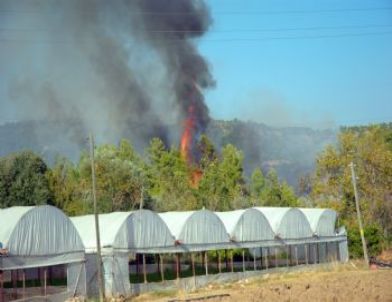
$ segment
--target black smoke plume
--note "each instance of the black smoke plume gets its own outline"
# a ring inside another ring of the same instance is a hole
[[[203,36],[212,23],[206,3],[196,0],[82,0],[50,1],[46,0],[24,1],[2,0],[0,6],[4,18],[0,18],[0,25],[3,30],[0,34],[1,44],[0,68],[7,92],[1,106],[6,106],[9,119],[20,121],[30,120],[52,122],[61,125],[58,121],[64,121],[63,138],[79,143],[83,138],[74,139],[85,131],[93,131],[100,142],[115,142],[124,137],[132,138],[134,144],[144,146],[154,136],[160,137],[167,143],[178,142],[178,131],[175,135],[170,130],[173,124],[180,128],[190,105],[194,107],[198,131],[203,131],[210,119],[202,92],[214,85],[208,64],[196,47],[198,39]],[[43,134],[36,130],[38,136]]]

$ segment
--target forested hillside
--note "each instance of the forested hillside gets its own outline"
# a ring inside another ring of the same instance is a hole
[[[230,142],[244,153],[244,167],[245,175],[249,177],[254,168],[259,167],[266,173],[271,167],[276,170],[280,179],[285,180],[292,186],[297,187],[299,177],[311,172],[314,167],[316,155],[328,144],[334,143],[336,139],[336,132],[331,130],[314,130],[310,128],[273,128],[263,124],[236,120],[230,121],[211,121],[207,130],[207,135],[212,141],[218,150]],[[0,126],[0,157],[12,152],[27,149],[32,150],[41,155],[49,165],[53,164],[57,156],[64,156],[74,162],[78,160],[81,151],[87,148],[88,131],[79,125],[80,132],[67,131],[67,124],[72,123],[74,130],[76,122],[55,121],[57,122],[34,122],[10,123]],[[136,151],[140,153],[147,147],[152,137],[148,138],[144,141],[140,141],[132,133],[132,129],[141,125],[134,125],[130,130],[127,139],[131,142]],[[180,133],[174,126],[171,132],[172,139],[165,144],[178,146]],[[114,141],[110,142],[102,141],[98,135],[97,139],[98,143],[119,143]]]

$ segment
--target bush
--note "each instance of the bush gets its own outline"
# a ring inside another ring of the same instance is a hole
[[[367,225],[364,227],[364,231],[365,239],[367,244],[368,252],[369,256],[377,256],[381,252],[383,240],[382,231],[381,227],[375,223],[373,224]],[[348,230],[348,239],[350,258],[359,258],[363,257],[362,243],[358,227],[354,226]]]

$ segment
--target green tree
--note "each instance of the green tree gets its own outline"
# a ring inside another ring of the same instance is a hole
[[[243,175],[243,156],[242,152],[232,145],[228,144],[223,148],[221,157],[213,160],[205,167],[203,176],[199,186],[199,197],[204,206],[212,210],[229,210],[244,207],[249,205],[249,199],[246,198],[248,194],[245,187],[245,183]]]
[[[295,207],[299,206],[299,202],[297,197],[292,187],[291,187],[284,181],[280,182],[277,174],[274,169],[270,169],[265,179],[265,184],[260,194],[258,205],[264,206],[285,207]]]
[[[350,162],[354,162],[357,179],[357,184],[360,197],[360,204],[365,226],[374,225],[380,225],[384,238],[391,237],[392,227],[391,219],[392,215],[392,152],[388,139],[392,129],[379,126],[344,128],[339,135],[337,146],[328,146],[317,159],[316,172],[313,178],[311,195],[319,206],[333,207],[338,211],[342,222],[349,226],[348,232],[350,236],[357,228],[355,213],[355,201],[351,179]],[[373,238],[367,238],[369,242]]]
[[[89,212],[89,204],[85,201],[90,195],[87,186],[86,181],[80,177],[80,174],[77,166],[65,158],[57,158],[57,159],[52,169],[47,172],[47,175],[50,189],[54,197],[54,204],[68,214],[72,216],[85,214]]]
[[[52,196],[50,191],[46,174],[48,168],[45,162],[37,155],[30,151],[24,151],[22,152],[14,153],[0,159],[0,207],[21,206],[27,206],[44,204],[48,204],[52,203]]]
[[[250,197],[252,201],[252,204],[257,204],[258,202],[262,197],[263,190],[265,189],[265,178],[260,168],[256,168],[253,172],[251,176],[250,183],[250,190],[249,188],[250,193]]]
[[[97,201],[100,212],[123,211],[138,208],[143,197],[143,188],[146,182],[144,171],[144,164],[132,147],[129,141],[122,140],[118,146],[106,144],[97,147],[95,151],[95,167],[97,195]],[[78,169],[79,169],[83,185],[80,189],[86,193],[91,191],[91,163],[90,158],[87,153],[83,153],[80,160]],[[88,197],[88,194],[82,194]],[[91,195],[88,199],[91,201]]]
[[[212,142],[207,136],[208,135],[202,134],[204,135],[201,135],[200,139],[197,145],[198,150],[200,154],[200,168],[202,169],[206,168],[209,164],[210,163],[217,159],[217,153],[214,146]]]
[[[181,156],[177,148],[166,149],[163,143],[160,139],[154,138],[151,142],[147,151],[148,157],[148,163],[147,172],[149,184],[149,193],[153,200],[153,208],[158,211],[181,210],[192,210],[197,208],[198,204],[195,195],[195,188],[192,188],[192,167],[189,167],[185,160]]]

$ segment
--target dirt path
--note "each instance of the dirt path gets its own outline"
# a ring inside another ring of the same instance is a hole
[[[233,283],[221,285],[211,285],[192,294],[186,293],[179,293],[162,297],[163,293],[148,294],[142,295],[132,301],[192,301],[193,298],[204,298],[202,301],[214,302],[219,301],[223,302],[270,301],[345,301],[353,302],[354,301],[392,301],[392,270],[367,270],[348,266],[336,268],[330,271],[316,271],[297,273],[276,274],[260,278],[254,278]],[[219,294],[230,295],[225,297],[205,298]]]

